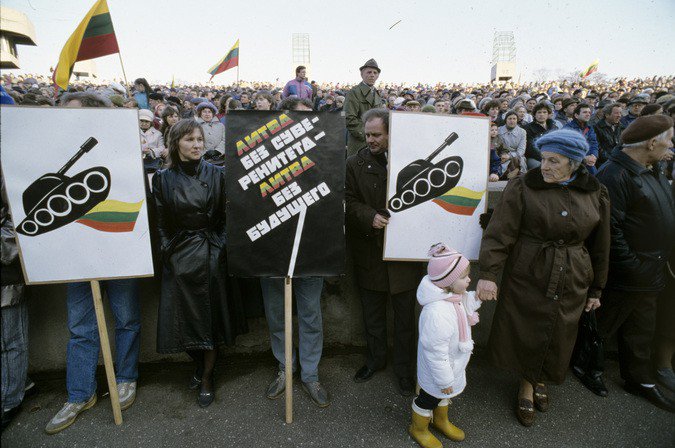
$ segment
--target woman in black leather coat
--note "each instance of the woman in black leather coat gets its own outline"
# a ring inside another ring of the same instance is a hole
[[[213,372],[219,346],[223,344],[232,345],[237,335],[248,331],[239,294],[234,294],[227,276],[225,222],[225,174],[223,169],[203,161],[204,135],[201,127],[194,119],[184,119],[173,125],[169,135],[169,150],[166,169],[158,172],[153,179],[153,193],[156,205],[158,228],[164,269],[158,321],[157,349],[159,353],[187,352],[196,362],[197,368],[189,387],[200,390],[198,404],[204,408],[214,400]]]

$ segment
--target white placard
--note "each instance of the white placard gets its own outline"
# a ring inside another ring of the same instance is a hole
[[[133,109],[17,107],[3,105],[1,127],[2,146],[1,157],[3,174],[13,219],[17,232],[22,264],[27,283],[51,283],[84,280],[150,276],[153,271],[137,111]]]
[[[479,215],[485,211],[489,165],[489,121],[488,117],[466,116],[454,116],[406,112],[391,112],[390,119],[387,201],[391,217],[385,231],[384,260],[428,260],[427,253],[431,245],[438,242],[445,242],[473,261],[478,258],[482,233],[479,223]]]

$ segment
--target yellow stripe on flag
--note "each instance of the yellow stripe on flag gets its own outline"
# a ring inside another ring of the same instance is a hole
[[[464,187],[459,186],[453,188],[447,192],[443,194],[443,196],[449,196],[447,195],[458,196],[478,200],[479,200],[483,197],[484,191],[475,191],[468,189]]]
[[[143,200],[135,203],[131,203],[114,200],[107,200],[102,202],[97,205],[86,214],[101,212],[114,212],[135,213],[139,212],[142,204]]]
[[[64,46],[60,54],[59,60],[54,75],[54,80],[57,85],[63,89],[67,89],[71,72],[71,68],[76,61],[85,32],[92,17],[100,14],[109,13],[108,5],[106,0],[98,0],[94,6],[89,11]]]

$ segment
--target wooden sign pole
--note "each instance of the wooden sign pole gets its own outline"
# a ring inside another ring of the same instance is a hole
[[[285,391],[286,407],[285,420],[287,424],[293,423],[293,351],[292,328],[292,281],[291,277],[287,276],[284,282],[284,298],[285,320],[285,368],[286,384]]]
[[[110,344],[107,330],[102,301],[100,285],[99,281],[91,281],[91,285],[94,305],[95,310],[100,341],[103,356],[106,375],[113,412],[115,424],[120,425],[123,423],[115,374],[113,366]]]

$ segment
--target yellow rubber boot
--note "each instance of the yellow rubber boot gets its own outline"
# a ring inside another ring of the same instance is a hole
[[[455,441],[463,441],[465,438],[465,433],[460,429],[448,421],[448,405],[436,407],[433,412],[432,426],[444,434],[448,439]]]
[[[431,419],[431,415],[428,416],[422,415],[414,410],[412,411],[412,422],[408,429],[408,431],[412,438],[423,448],[442,448],[441,442],[429,431],[428,427]],[[430,414],[431,414],[431,411],[426,411]]]

